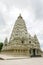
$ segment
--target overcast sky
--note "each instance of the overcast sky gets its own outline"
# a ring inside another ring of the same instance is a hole
[[[10,37],[11,32],[14,24],[16,20],[20,13],[21,13],[21,14],[24,19],[27,26],[28,32],[33,36],[35,34],[36,34],[39,40],[41,47],[42,51],[43,49],[43,0],[0,0],[0,43],[2,41],[3,43],[6,37],[9,39]]]

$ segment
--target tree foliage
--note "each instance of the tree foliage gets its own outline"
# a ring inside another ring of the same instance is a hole
[[[0,41],[0,52],[1,52],[3,45],[2,41],[1,43]]]

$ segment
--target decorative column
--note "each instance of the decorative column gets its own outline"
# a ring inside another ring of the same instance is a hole
[[[31,49],[31,55],[33,55],[33,49]]]
[[[37,49],[35,49],[35,55],[37,55]]]

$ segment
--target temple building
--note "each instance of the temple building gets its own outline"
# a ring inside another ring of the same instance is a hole
[[[5,39],[4,44],[2,50],[3,53],[12,55],[17,56],[29,56],[27,57],[36,56],[41,56],[41,50],[39,42],[37,37],[35,33],[34,37],[33,37],[28,33],[26,25],[24,20],[21,15],[19,15],[16,21],[14,26],[10,37],[9,42],[8,42],[7,38]]]

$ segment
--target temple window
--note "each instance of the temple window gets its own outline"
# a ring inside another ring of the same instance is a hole
[[[24,40],[22,40],[22,45],[24,42]]]
[[[28,42],[31,43],[31,41]]]

